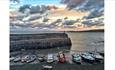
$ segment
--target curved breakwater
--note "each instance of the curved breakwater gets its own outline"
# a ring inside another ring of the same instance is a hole
[[[70,47],[71,45],[71,41],[67,34],[65,33],[43,33],[41,34],[10,34],[10,51],[16,51],[24,49],[24,50],[35,49],[44,49],[48,48],[63,47]]]

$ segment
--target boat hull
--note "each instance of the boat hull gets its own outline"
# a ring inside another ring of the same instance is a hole
[[[84,62],[93,63],[96,61],[94,60],[92,60],[82,57],[82,59]]]

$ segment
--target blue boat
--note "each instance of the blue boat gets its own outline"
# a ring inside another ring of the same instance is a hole
[[[81,64],[82,60],[82,57],[78,54],[73,54],[72,57],[72,61],[78,64]]]
[[[88,53],[83,53],[82,55],[81,53],[82,60],[89,63],[94,63],[95,62],[95,58],[93,57]]]
[[[93,57],[94,57],[96,62],[102,62],[104,59],[104,57],[100,55],[100,54],[95,52],[93,53],[94,52],[89,52],[89,54]]]

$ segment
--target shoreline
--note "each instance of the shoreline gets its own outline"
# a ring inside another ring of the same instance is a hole
[[[106,30],[102,29],[94,29],[92,30],[77,30],[79,31],[75,30],[77,31],[73,30],[75,31],[69,30],[63,30],[59,31],[55,30],[47,31],[43,30],[45,31],[34,31],[36,32],[32,31],[24,31],[26,32],[22,31],[21,33],[21,31],[17,33],[13,32],[15,33],[10,32],[10,35],[17,34],[42,34],[55,33],[60,33],[73,32],[104,32]]]
[[[97,29],[95,30],[89,30],[77,31],[66,31],[69,32],[104,32],[104,29]]]

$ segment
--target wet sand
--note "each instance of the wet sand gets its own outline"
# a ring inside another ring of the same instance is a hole
[[[54,67],[53,68],[52,70],[104,70],[104,64],[100,64],[90,65],[81,65],[73,64],[69,64],[65,63],[67,64],[48,64]],[[42,65],[45,65],[43,64],[26,64],[24,65],[20,65],[10,66],[10,70],[43,70],[43,69]]]

